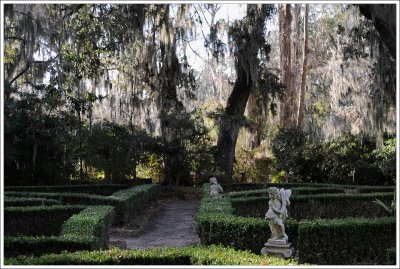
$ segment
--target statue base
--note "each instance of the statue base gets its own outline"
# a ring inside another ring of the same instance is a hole
[[[265,248],[264,246],[261,250],[261,255],[266,255],[275,256],[283,258],[290,258],[293,254],[293,250],[291,247],[292,243],[288,243],[286,239],[269,239],[267,243],[265,243]]]

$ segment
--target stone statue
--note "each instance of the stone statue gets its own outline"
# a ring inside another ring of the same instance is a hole
[[[217,178],[213,176],[213,177],[210,178],[210,184],[211,182],[210,189],[210,196],[213,197],[220,197],[222,192],[223,192],[223,188],[218,184],[217,179]]]
[[[268,190],[269,198],[270,198],[268,211],[266,212],[265,217],[269,224],[271,232],[271,237],[265,245],[265,247],[261,251],[262,254],[268,254],[287,258],[291,256],[293,251],[290,247],[292,245],[288,241],[288,237],[285,231],[284,220],[287,218],[288,214],[287,208],[290,204],[289,198],[291,195],[291,190],[284,190],[283,188],[279,189],[275,187],[270,187]]]

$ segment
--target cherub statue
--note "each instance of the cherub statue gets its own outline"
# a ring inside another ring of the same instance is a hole
[[[287,210],[287,206],[290,205],[289,197],[291,196],[291,190],[284,190],[283,188],[279,189],[275,187],[270,187],[268,190],[269,198],[270,198],[268,211],[266,212],[265,219],[268,220],[271,231],[271,235],[272,235],[271,239],[283,239],[288,240],[288,237],[285,232],[284,221],[288,215]]]
[[[220,197],[222,192],[223,192],[223,188],[218,184],[217,180],[218,179],[214,176],[210,178],[210,184],[211,182],[210,189],[210,196],[215,197]]]

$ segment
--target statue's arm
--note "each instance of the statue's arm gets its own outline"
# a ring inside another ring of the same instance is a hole
[[[283,212],[283,211],[279,209],[271,202],[270,201],[269,205],[272,210],[276,213],[278,214],[282,214]]]

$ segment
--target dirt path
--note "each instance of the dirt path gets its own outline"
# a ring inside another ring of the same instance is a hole
[[[143,249],[153,247],[162,247],[166,246],[177,247],[199,244],[200,241],[195,231],[193,218],[197,211],[199,205],[199,201],[193,200],[166,200],[160,204],[154,212],[154,217],[144,224],[144,230],[137,234],[133,233],[121,233],[111,232],[110,237],[110,245],[116,245],[123,248],[134,249],[132,248]]]

